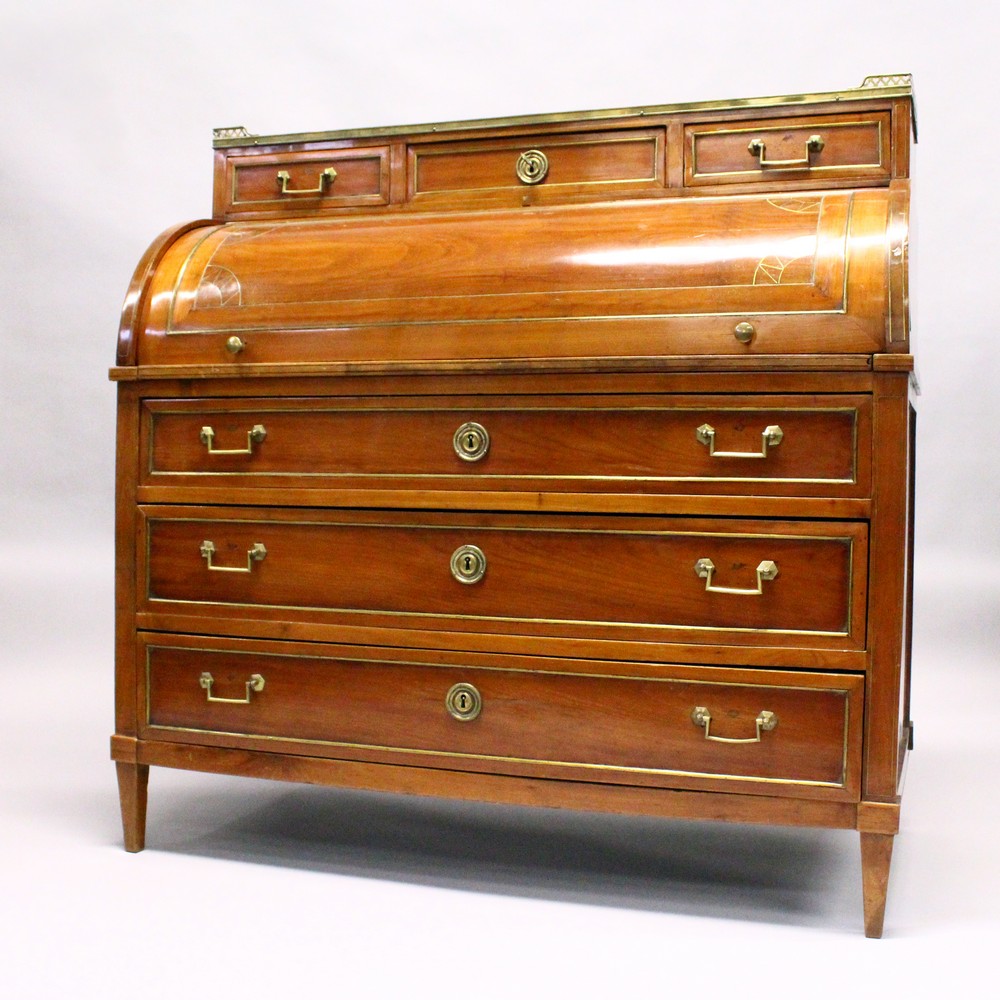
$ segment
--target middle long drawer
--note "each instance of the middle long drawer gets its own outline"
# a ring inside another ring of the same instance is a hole
[[[853,650],[864,649],[867,566],[867,526],[862,522],[767,521],[668,517],[470,514],[280,509],[153,507],[141,507],[140,613],[458,631],[644,641],[743,644]]]

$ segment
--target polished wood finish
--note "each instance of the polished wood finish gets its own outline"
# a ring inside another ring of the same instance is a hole
[[[861,834],[866,934],[881,934],[893,837],[899,829],[901,775],[910,741],[909,663],[912,569],[913,371],[908,318],[909,92],[899,86],[833,95],[283,137],[227,136],[216,142],[214,220],[168,230],[140,261],[124,307],[118,349],[116,717],[113,742],[127,849],[142,849],[150,765],[417,794],[665,816],[854,829]],[[481,712],[465,720],[448,711],[449,691],[464,683],[479,692]],[[537,184],[518,178],[517,157],[531,149],[545,154],[549,170]],[[473,545],[486,557],[483,578],[463,583],[456,554]]]

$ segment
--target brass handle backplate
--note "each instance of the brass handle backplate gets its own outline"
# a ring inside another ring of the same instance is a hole
[[[217,455],[245,455],[252,454],[254,444],[264,441],[266,437],[266,430],[262,424],[255,424],[247,433],[247,447],[237,449],[218,449],[213,446],[215,432],[211,426],[202,426],[200,433],[200,440],[206,446],[208,454]]]
[[[288,186],[291,180],[289,172],[285,170],[278,170],[277,179],[280,185],[280,194],[285,195],[298,195],[323,194],[328,185],[332,185],[338,174],[333,167],[327,167],[320,173],[317,187],[305,189],[293,189]]]
[[[447,693],[445,699],[445,704],[448,711],[458,721],[467,722],[476,719],[481,712],[483,704],[481,694],[473,684],[461,682],[454,685]]]
[[[706,740],[732,744],[760,743],[762,732],[768,732],[774,730],[778,723],[778,719],[774,712],[767,710],[762,710],[756,718],[756,733],[754,737],[746,738],[729,738],[710,735],[710,727],[712,718],[708,709],[702,706],[698,706],[693,711],[691,717],[692,721],[696,726],[704,728],[704,736]]]
[[[796,159],[776,160],[767,160],[764,139],[752,139],[748,146],[750,154],[758,158],[759,166],[763,169],[792,169],[811,166],[811,154],[821,152],[825,144],[820,134],[813,134],[806,141],[806,153],[804,157]]]
[[[455,432],[453,439],[453,446],[456,453],[461,459],[470,462],[478,461],[485,457],[489,449],[490,439],[488,432],[481,424],[474,422],[468,422],[461,425]]]
[[[762,432],[762,443],[760,452],[717,451],[715,447],[715,440],[716,430],[709,424],[705,423],[697,428],[695,433],[698,441],[709,447],[709,455],[718,458],[766,458],[770,447],[775,447],[780,444],[783,439],[783,431],[779,425],[768,425]]]
[[[213,696],[212,691],[214,679],[211,673],[203,672],[199,679],[200,686],[205,689],[207,701],[214,703],[237,704],[250,704],[252,693],[262,691],[265,683],[263,676],[259,674],[252,674],[245,684],[246,688],[245,698],[229,698]]]
[[[757,566],[756,571],[757,584],[755,589],[736,588],[713,586],[712,580],[715,569],[714,563],[708,558],[699,558],[695,564],[695,571],[698,577],[706,579],[705,591],[722,594],[754,596],[763,594],[763,581],[773,581],[778,574],[778,567],[772,560],[764,560]]]
[[[515,168],[517,176],[523,183],[530,185],[538,184],[544,180],[548,173],[549,163],[545,154],[541,150],[531,149],[521,153],[517,160]]]
[[[247,567],[237,566],[233,567],[213,565],[213,558],[216,551],[213,541],[205,540],[200,547],[201,556],[206,559],[208,569],[214,571],[241,573],[250,573],[253,568],[253,563],[261,561],[266,557],[267,552],[265,546],[261,543],[254,543],[247,553]]]
[[[461,546],[455,550],[451,557],[450,564],[451,573],[458,582],[465,584],[473,584],[482,580],[485,575],[487,567],[486,557],[482,550],[474,545],[469,544]]]

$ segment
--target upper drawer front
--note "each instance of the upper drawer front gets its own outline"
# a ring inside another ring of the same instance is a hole
[[[685,130],[685,182],[689,185],[747,183],[802,179],[818,185],[832,179],[889,180],[891,173],[890,150],[890,118],[887,112],[762,120],[736,124],[689,125]]]
[[[758,791],[857,800],[860,763],[863,678],[859,676],[646,665],[631,668],[645,676],[620,676],[621,664],[512,657],[462,660],[444,653],[425,663],[419,654],[360,648],[319,652],[307,645],[220,642],[226,649],[203,650],[186,637],[153,639],[139,673],[146,676],[147,735],[151,738],[252,745],[256,739],[308,742],[309,754],[504,773],[663,786],[747,790],[759,783]]]
[[[869,488],[870,399],[865,396],[749,396],[516,397],[360,399],[287,399],[154,400],[144,403],[141,445],[145,455],[143,484],[176,487],[292,485],[311,488],[492,490],[658,493],[710,493],[818,496],[865,496]]]
[[[457,514],[204,508],[194,517],[187,508],[144,508],[147,564],[138,569],[145,593],[140,610],[238,618],[274,614],[302,621],[514,634],[864,649],[867,557],[865,525],[852,522],[791,522],[566,516],[465,515]]]
[[[458,204],[469,201],[519,205],[526,196],[533,202],[565,198],[575,194],[592,195],[634,194],[638,190],[664,186],[664,131],[660,129],[568,135],[541,135],[500,140],[418,144],[408,147],[411,200],[447,199]]]
[[[307,212],[311,215],[348,207],[387,205],[389,196],[389,159],[388,146],[367,148],[311,151],[270,155],[246,155],[230,154],[225,161],[223,187],[225,215],[235,217],[246,214]]]

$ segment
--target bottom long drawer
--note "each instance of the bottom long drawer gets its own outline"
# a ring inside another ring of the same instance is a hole
[[[846,674],[566,660],[150,635],[140,643],[140,676],[144,676],[145,721],[142,738],[297,752],[310,755],[563,779],[858,800],[860,783],[863,677]]]

